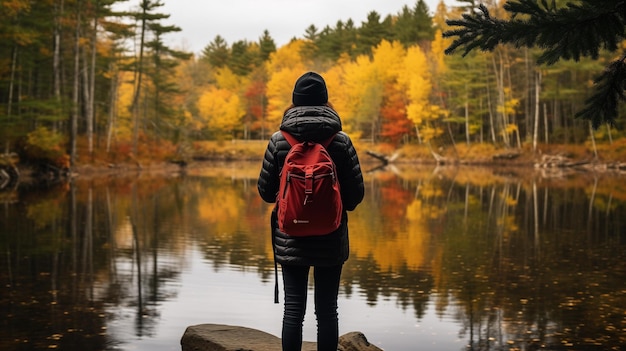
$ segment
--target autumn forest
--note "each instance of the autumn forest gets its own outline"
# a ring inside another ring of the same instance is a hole
[[[614,56],[604,52],[597,60],[561,61],[551,65],[537,65],[537,50],[504,45],[491,52],[474,51],[466,56],[443,54],[452,40],[442,37],[447,19],[460,18],[473,1],[463,1],[468,7],[447,7],[443,1],[433,10],[421,0],[390,15],[370,11],[366,21],[356,24],[350,19],[339,19],[333,27],[318,28],[312,23],[285,45],[278,48],[268,30],[260,32],[258,42],[244,40],[228,43],[219,35],[212,39],[198,55],[165,45],[166,36],[181,30],[161,12],[162,0],[134,0],[133,11],[113,12],[117,0],[0,0],[0,134],[2,153],[18,155],[20,160],[36,160],[62,167],[99,160],[122,162],[152,159],[185,159],[196,151],[198,143],[206,141],[263,140],[278,128],[284,109],[289,106],[294,81],[304,72],[311,69],[325,76],[332,105],[342,117],[344,130],[360,141],[386,145],[391,149],[407,145],[420,145],[434,151],[459,145],[487,145],[499,149],[536,149],[540,146],[596,143],[626,145],[624,108],[615,126],[603,125],[595,129],[586,121],[574,118],[592,89],[594,79]],[[506,16],[497,1],[485,1],[493,15]]]

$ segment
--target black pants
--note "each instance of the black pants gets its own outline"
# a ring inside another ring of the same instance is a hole
[[[315,312],[317,320],[317,351],[336,351],[338,343],[338,324],[337,301],[342,265],[327,267],[314,267],[314,290]],[[302,330],[306,307],[309,270],[310,266],[300,266],[282,265],[285,299],[282,333],[282,343],[283,351],[300,351],[302,344]]]

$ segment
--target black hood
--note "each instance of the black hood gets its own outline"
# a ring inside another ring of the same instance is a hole
[[[339,115],[331,108],[327,106],[297,106],[286,111],[283,117],[281,124],[280,129],[289,133],[297,139],[301,141],[314,141],[319,142],[327,139],[343,129]]]

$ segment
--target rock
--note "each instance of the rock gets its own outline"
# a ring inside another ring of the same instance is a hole
[[[280,338],[265,332],[244,327],[214,324],[200,324],[202,325],[189,326],[186,330],[181,340],[182,351],[281,351],[282,349]],[[364,335],[359,332],[351,332],[340,337],[339,344],[339,351],[382,351],[381,349],[369,343]],[[302,351],[317,351],[315,342],[303,342]]]
[[[374,345],[369,343],[364,334],[360,332],[352,332],[342,335],[339,339],[339,350],[344,351],[383,351],[383,350]]]

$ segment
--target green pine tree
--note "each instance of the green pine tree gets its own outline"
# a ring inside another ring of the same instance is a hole
[[[149,114],[152,118],[151,123],[157,138],[163,136],[174,123],[170,123],[180,116],[181,112],[179,106],[169,103],[174,95],[180,91],[177,83],[171,78],[175,76],[175,68],[184,60],[189,60],[192,54],[173,49],[165,44],[163,40],[163,36],[170,33],[182,31],[180,27],[172,25],[164,25],[158,22],[148,24],[149,29],[152,34],[152,39],[145,44],[149,51],[150,63],[146,70],[146,74],[152,83],[151,90],[152,112]]]
[[[276,45],[274,40],[271,36],[268,30],[264,30],[262,37],[259,38],[260,57],[262,61],[267,61],[272,53],[276,51]]]
[[[230,49],[228,44],[222,36],[217,35],[212,42],[203,49],[201,58],[209,63],[214,67],[219,68],[223,67],[227,64],[230,59]]]
[[[367,21],[363,22],[358,31],[358,35],[356,45],[356,54],[371,54],[371,50],[383,40],[391,37],[392,20],[390,16],[386,16],[385,20],[381,21],[381,16],[375,11],[370,11],[367,16]]]
[[[253,67],[254,61],[254,55],[251,49],[251,43],[246,40],[238,40],[233,43],[230,50],[230,58],[227,65],[231,70],[234,73],[240,76],[244,76],[250,73]]]
[[[425,41],[432,41],[434,36],[435,28],[433,25],[433,21],[428,7],[424,0],[418,0],[412,10],[406,5],[404,5],[400,12],[396,16],[396,20],[393,26],[394,38],[398,40],[407,47]]]
[[[626,52],[618,53],[619,45],[626,37],[626,0],[582,0],[568,3],[564,6],[558,6],[554,0],[507,0],[503,8],[512,15],[510,21],[492,17],[486,7],[481,4],[476,11],[463,15],[462,19],[445,21],[452,27],[460,27],[445,32],[442,36],[455,38],[445,53],[450,55],[458,49],[463,50],[463,57],[476,48],[486,51],[491,51],[500,44],[512,44],[518,47],[539,47],[543,52],[537,63],[553,64],[561,59],[578,61],[582,57],[598,58],[601,50],[617,53],[619,57],[608,64],[604,72],[596,78],[595,92],[587,99],[585,107],[575,116],[590,121],[595,129],[605,122],[614,126],[618,113],[619,101],[626,101]]]

